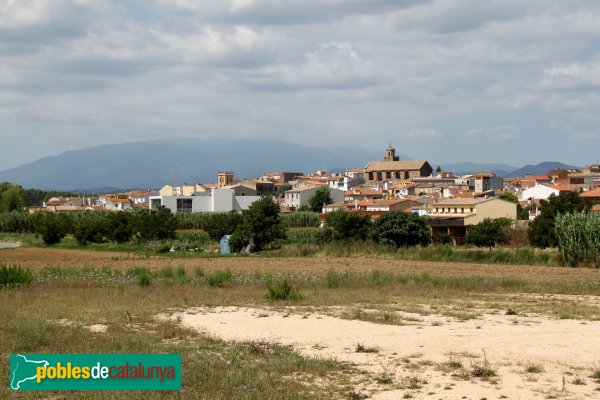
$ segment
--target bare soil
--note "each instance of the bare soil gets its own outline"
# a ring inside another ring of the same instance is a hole
[[[356,392],[371,396],[375,399],[417,398],[424,399],[541,399],[550,398],[583,399],[599,398],[600,384],[590,377],[600,363],[600,347],[596,345],[600,332],[600,322],[585,322],[534,317],[525,318],[502,315],[486,315],[481,319],[464,322],[433,315],[425,318],[420,323],[407,326],[393,326],[361,321],[351,321],[320,314],[297,313],[295,309],[283,310],[253,308],[217,307],[213,308],[193,308],[173,315],[185,326],[228,340],[291,345],[303,355],[320,358],[333,358],[355,364],[365,375],[357,381]],[[485,366],[494,372],[493,376],[481,377],[474,372],[477,366]],[[363,345],[364,352],[357,352],[358,343]]]

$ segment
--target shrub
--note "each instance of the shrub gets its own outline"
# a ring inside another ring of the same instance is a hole
[[[33,278],[31,271],[27,269],[25,269],[18,265],[7,265],[2,263],[0,266],[0,287],[13,287],[21,285],[27,285],[32,282]]]
[[[269,300],[299,300],[303,298],[302,294],[292,285],[291,285],[287,279],[284,279],[279,281],[273,282],[266,282],[267,291],[264,296]]]
[[[149,286],[151,283],[151,276],[149,272],[148,272],[138,275],[138,284],[141,286]]]
[[[549,247],[555,247],[559,245],[555,234],[555,219],[556,215],[563,213],[584,211],[588,209],[589,205],[584,202],[576,192],[566,192],[557,196],[551,195],[549,199],[540,201],[540,210],[541,214],[529,225],[528,235],[531,245],[542,248]]]
[[[416,214],[399,211],[383,214],[379,219],[374,222],[372,232],[372,236],[374,240],[381,244],[390,244],[399,247],[405,247],[418,245],[427,246],[430,241],[430,231],[427,222],[427,218],[417,216]]]
[[[508,234],[508,228],[510,228],[513,222],[510,218],[497,218],[493,219],[489,218],[485,218],[483,221],[475,225],[470,226],[465,239],[465,243],[475,245],[479,247],[492,247],[498,244],[505,244],[509,242],[510,238]]]
[[[315,240],[317,244],[324,244],[329,243],[333,241],[334,232],[332,228],[328,227],[324,227],[319,230],[316,235]]]
[[[369,233],[369,229],[371,224],[370,216],[352,212],[348,212],[343,210],[339,210],[326,214],[326,223],[333,231],[333,238],[337,240],[355,239],[359,240],[363,240],[367,238]]]
[[[455,242],[454,241],[452,236],[446,233],[439,233],[437,234],[432,236],[432,242],[437,245],[451,245]]]
[[[223,287],[225,283],[233,281],[234,277],[232,272],[228,270],[222,270],[220,271],[216,271],[208,276],[207,282],[209,286],[215,288],[219,288]]]
[[[131,239],[133,232],[131,221],[131,214],[121,211],[117,211],[109,214],[105,225],[106,233],[107,238],[113,242],[122,243],[128,242]]]
[[[56,244],[60,242],[60,240],[66,236],[68,227],[67,227],[64,219],[59,215],[47,212],[39,212],[37,215],[35,228],[37,233],[41,235],[44,242],[48,245]]]

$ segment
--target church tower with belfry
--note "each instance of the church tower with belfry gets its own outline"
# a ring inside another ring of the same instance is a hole
[[[398,161],[400,160],[399,156],[396,156],[395,153],[395,149],[392,145],[391,140],[386,150],[386,156],[383,157],[383,161]]]

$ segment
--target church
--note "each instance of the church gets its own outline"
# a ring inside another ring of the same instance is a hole
[[[429,163],[424,160],[400,160],[399,156],[395,156],[395,150],[390,143],[386,150],[386,154],[381,161],[370,161],[365,167],[365,179],[369,182],[375,182],[395,179],[402,180],[406,180],[418,177],[426,177],[431,175],[433,170]]]

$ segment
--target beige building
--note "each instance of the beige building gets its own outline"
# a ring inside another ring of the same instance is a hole
[[[431,219],[432,235],[443,234],[448,234],[452,236],[456,244],[463,244],[469,225],[477,224],[488,218],[492,219],[499,218],[508,218],[514,220],[517,218],[517,204],[497,198],[454,198],[452,199],[446,199],[436,203],[432,204],[428,215]]]
[[[198,183],[192,184],[182,183],[184,184],[168,184],[162,187],[159,191],[159,196],[191,196],[198,193],[203,193],[208,190],[202,185]]]
[[[369,182],[375,182],[394,179],[403,180],[411,179],[417,177],[422,177],[431,176],[433,169],[426,160],[405,160],[401,161],[395,154],[395,149],[390,145],[386,150],[386,154],[381,161],[370,161],[365,167],[365,179]]]

